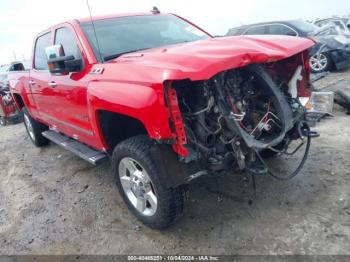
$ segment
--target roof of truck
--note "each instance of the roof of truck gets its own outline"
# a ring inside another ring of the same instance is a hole
[[[93,21],[97,21],[99,20],[116,18],[121,17],[140,16],[144,16],[159,15],[166,14],[164,13],[163,13],[143,12],[138,12],[140,13],[123,13],[106,15],[94,16],[92,18]],[[44,30],[37,34],[35,38],[36,38],[46,33],[53,28],[63,24],[65,23],[69,23],[73,24],[78,22],[79,23],[83,23],[92,21],[90,17],[84,17],[86,18],[82,18],[63,21],[60,23],[54,25]]]
[[[162,15],[159,13],[155,14],[151,12],[141,12],[137,13],[124,13],[105,15],[97,16],[93,16],[92,19],[93,21],[107,19],[115,18],[120,17],[136,16],[157,15]],[[75,19],[82,23],[91,21],[91,18],[89,17],[84,17],[86,18]]]

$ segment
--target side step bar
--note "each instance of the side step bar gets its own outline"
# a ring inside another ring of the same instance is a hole
[[[51,130],[47,130],[47,131],[42,132],[42,135],[51,141],[59,145],[78,156],[85,160],[94,165],[98,165],[99,164],[105,160],[109,158],[108,157],[104,152],[98,151],[97,151],[78,141],[70,138],[55,131]]]

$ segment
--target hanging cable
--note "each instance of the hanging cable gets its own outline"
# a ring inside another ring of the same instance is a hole
[[[310,127],[309,126],[305,121],[301,121],[298,125],[298,129],[299,135],[303,140],[303,138],[305,139],[306,137],[306,145],[304,153],[302,158],[301,161],[297,167],[292,173],[287,176],[282,177],[275,174],[269,169],[268,170],[268,174],[274,178],[280,180],[287,180],[291,179],[297,175],[303,167],[308,156],[310,148],[311,142],[311,138],[319,135],[315,132],[310,131]],[[259,159],[265,166],[267,166],[265,162],[259,153],[260,152],[256,152]]]

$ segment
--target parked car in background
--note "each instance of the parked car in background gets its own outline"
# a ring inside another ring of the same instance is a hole
[[[29,64],[28,60],[23,62],[12,62],[12,63],[0,66],[0,125],[4,125],[17,123],[22,120],[22,114],[18,111],[12,96],[9,89],[8,76],[9,72],[24,71],[29,68]]]
[[[334,17],[332,18],[318,19],[312,22],[315,25],[319,27],[323,27],[329,25],[330,25],[334,26],[340,30],[340,33],[345,34],[350,34],[350,23],[349,19],[345,18],[342,18]]]
[[[22,115],[18,110],[15,104],[13,97],[10,92],[11,91],[3,89],[1,90],[0,91],[0,125],[14,124],[18,123],[23,120],[22,119]]]
[[[312,48],[311,53],[310,66],[313,73],[318,73],[334,69],[335,70],[339,70],[348,67],[350,64],[350,36],[340,34],[336,32],[332,32],[329,28],[321,28],[307,22],[300,20],[292,20],[288,21],[277,21],[246,25],[230,29],[226,35],[228,36],[239,35],[285,35],[308,38],[312,39],[318,43]]]
[[[24,71],[29,69],[30,63],[29,61],[22,61],[20,62],[13,62],[9,64],[1,65],[0,68],[0,90],[8,89],[8,73],[12,71]]]

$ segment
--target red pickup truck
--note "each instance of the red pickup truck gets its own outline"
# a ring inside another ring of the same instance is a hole
[[[43,146],[53,141],[93,164],[97,164],[110,157],[118,189],[129,209],[145,224],[153,228],[165,228],[183,214],[186,195],[185,184],[201,175],[225,172],[237,173],[245,171],[255,174],[265,174],[269,172],[264,160],[267,156],[286,153],[290,142],[308,136],[309,129],[305,121],[305,110],[303,105],[310,95],[308,51],[314,44],[311,40],[285,36],[247,36],[214,38],[204,30],[175,14],[148,13],[117,15],[74,20],[56,25],[38,34],[34,43],[31,69],[27,72],[9,74],[9,81],[12,93],[19,108],[23,110],[26,128],[30,138],[36,146]]]

